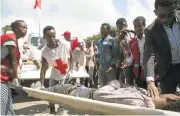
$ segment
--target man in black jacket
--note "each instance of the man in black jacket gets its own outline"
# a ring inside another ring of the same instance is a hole
[[[159,97],[158,91],[154,83],[154,58],[156,54],[157,66],[160,82],[160,86],[163,94],[174,93],[176,92],[176,88],[177,86],[180,82],[180,11],[177,11],[176,0],[155,0],[155,11],[154,11],[157,17],[157,19],[150,25],[146,28],[145,33],[146,38],[145,42],[144,61],[146,80],[148,84],[147,88],[150,96],[155,97]]]

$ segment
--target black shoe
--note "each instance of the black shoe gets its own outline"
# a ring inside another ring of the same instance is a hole
[[[55,114],[55,106],[49,106],[50,110],[50,114]]]

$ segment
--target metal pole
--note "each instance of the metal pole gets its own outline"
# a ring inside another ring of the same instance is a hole
[[[41,9],[38,9],[38,13],[39,23],[38,21],[39,25],[39,33],[38,31],[39,35],[39,39],[38,37],[39,41],[38,39],[38,44],[41,44],[41,39],[40,41],[41,37],[40,39],[41,26]]]

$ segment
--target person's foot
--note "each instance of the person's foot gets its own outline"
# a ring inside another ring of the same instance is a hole
[[[33,82],[30,86],[30,88],[35,88],[35,84]]]

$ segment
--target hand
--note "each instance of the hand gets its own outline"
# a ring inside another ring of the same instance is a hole
[[[159,94],[158,90],[153,81],[151,81],[147,82],[147,84],[148,96],[154,98],[159,98]]]
[[[124,61],[123,63],[122,61],[121,67],[122,69],[130,66],[130,64],[128,62]]]
[[[19,81],[19,80],[20,79],[16,78],[12,81],[12,85],[15,86],[20,86]]]
[[[112,67],[108,67],[110,68],[105,72],[110,72],[112,69]]]

